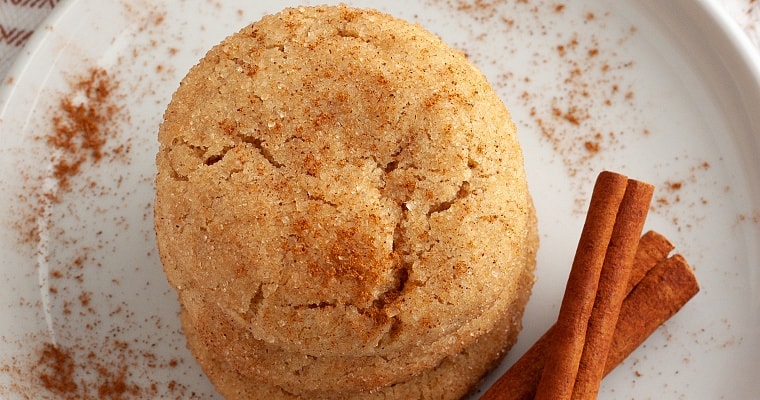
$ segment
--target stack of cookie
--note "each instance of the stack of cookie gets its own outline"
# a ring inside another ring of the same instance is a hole
[[[168,280],[178,293],[188,345],[218,390],[228,399],[458,398],[470,392],[514,343],[533,281],[537,237],[535,216],[524,173],[522,154],[509,113],[483,76],[466,58],[420,27],[376,11],[337,6],[290,8],[250,25],[213,48],[183,80],[166,111],[160,130],[155,223],[160,254]]]

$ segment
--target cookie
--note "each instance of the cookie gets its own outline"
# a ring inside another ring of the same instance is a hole
[[[461,353],[482,335],[494,329],[492,321],[507,318],[519,322],[533,282],[532,268],[525,271],[516,293],[517,297],[503,297],[511,299],[512,303],[489,309],[482,320],[475,320],[463,326],[462,332],[456,332],[436,342],[431,346],[414,348],[410,351],[382,357],[378,356],[351,357],[345,356],[313,356],[299,352],[289,352],[254,338],[243,324],[238,324],[231,316],[208,301],[185,301],[185,325],[194,325],[196,341],[203,342],[194,346],[203,346],[206,352],[225,354],[226,365],[239,376],[279,387],[288,392],[303,394],[331,391],[372,391],[387,386],[396,385],[440,364],[444,358]],[[524,255],[529,262],[535,259],[534,252]],[[533,231],[533,241],[538,239]],[[192,300],[201,296],[190,296]]]
[[[531,286],[537,241],[535,219],[516,130],[508,111],[482,74],[460,53],[423,28],[377,11],[340,6],[289,8],[249,25],[210,50],[182,81],[167,108],[158,135],[155,224],[159,252],[166,276],[190,315],[186,329],[196,330],[215,361],[213,380],[225,370],[250,374],[252,359],[239,358],[231,348],[254,355],[261,373],[252,375],[272,386],[297,391],[322,391],[340,386],[327,378],[300,384],[293,365],[281,375],[266,370],[295,357],[309,362],[300,372],[338,365],[349,367],[361,360],[391,360],[397,364],[386,370],[381,362],[366,363],[365,373],[340,391],[372,390],[417,376],[474,345],[516,307],[522,310]],[[227,327],[234,336],[203,328],[217,324]]]
[[[198,326],[189,320],[186,312],[181,315],[189,347],[219,392],[229,400],[265,399],[278,400],[350,400],[399,399],[440,400],[459,399],[473,392],[484,376],[495,367],[515,342],[521,327],[521,315],[530,292],[526,291],[490,331],[480,336],[466,348],[459,352],[445,358],[438,364],[402,382],[369,391],[339,391],[297,392],[266,382],[259,381],[237,370],[226,362],[226,358],[209,349],[198,335]],[[524,274],[525,285],[530,285],[532,281],[530,274]]]

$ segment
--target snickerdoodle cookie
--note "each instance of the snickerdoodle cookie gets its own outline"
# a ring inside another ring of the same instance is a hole
[[[419,26],[376,11],[337,6],[291,8],[266,17],[224,40],[191,69],[172,98],[160,127],[155,225],[161,258],[168,280],[177,290],[186,315],[184,319],[193,351],[213,358],[212,379],[217,385],[237,374],[295,393],[331,389],[335,393],[373,391],[415,379],[481,342],[516,336],[523,307],[529,295],[537,245],[536,224],[526,181],[521,150],[508,111],[483,76],[465,57]],[[497,355],[508,341],[488,346]],[[381,359],[393,363],[392,372],[383,371]],[[490,357],[482,357],[482,366],[491,366]],[[328,365],[345,365],[326,374]],[[347,380],[347,370],[361,371]],[[226,329],[205,329],[218,324]]]
[[[322,391],[312,392],[285,387],[258,380],[231,366],[221,354],[210,349],[207,343],[198,337],[200,325],[190,322],[186,313],[182,314],[183,324],[189,345],[204,370],[216,386],[220,393],[229,399],[306,400],[367,400],[406,399],[427,400],[458,399],[472,392],[485,374],[497,364],[515,342],[521,326],[519,319],[530,291],[523,291],[521,296],[491,330],[479,336],[467,347],[461,351],[448,356],[431,368],[422,371],[406,380],[372,390],[356,391],[352,390]],[[532,283],[532,276],[526,274],[524,278]]]

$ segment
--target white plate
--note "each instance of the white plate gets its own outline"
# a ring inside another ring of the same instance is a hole
[[[539,254],[538,280],[524,320],[525,329],[501,369],[506,368],[551,324],[557,313],[593,179],[604,168],[657,184],[656,200],[646,226],[667,235],[695,268],[703,290],[602,383],[602,398],[751,398],[759,392],[760,346],[760,222],[760,61],[740,32],[709,1],[573,1],[562,7],[551,1],[478,2],[431,0],[375,5],[398,16],[417,21],[465,52],[485,71],[514,115],[525,150],[526,165],[540,220],[542,244]],[[156,131],[164,108],[182,76],[213,44],[265,13],[276,11],[292,2],[209,1],[76,0],[61,4],[26,49],[0,93],[0,205],[0,281],[0,395],[6,398],[56,398],[38,387],[47,364],[35,366],[44,343],[54,341],[70,351],[79,387],[93,390],[121,371],[142,397],[219,398],[185,349],[178,323],[176,298],[164,280],[155,249],[151,215]],[[58,204],[44,205],[46,217],[38,218],[42,241],[19,241],[20,234],[28,230],[37,176],[50,175],[50,151],[38,137],[51,131],[52,115],[73,81],[94,67],[104,68],[120,83],[113,99],[122,107],[114,128],[119,135],[115,142],[131,145],[128,156],[87,166]],[[584,142],[599,146],[598,152],[586,151]]]

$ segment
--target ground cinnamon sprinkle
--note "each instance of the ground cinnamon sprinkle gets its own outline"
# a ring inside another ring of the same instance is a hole
[[[126,342],[114,341],[107,346],[121,351],[116,362],[104,361],[103,355],[98,353],[94,350],[88,350],[83,346],[64,347],[46,343],[43,347],[28,379],[34,379],[49,395],[53,395],[60,399],[95,400],[121,400],[153,397],[158,394],[158,387],[155,383],[144,388],[132,382],[130,370],[130,358],[146,356],[138,354]],[[172,363],[155,364],[153,368],[176,366],[176,360]],[[174,390],[178,390],[176,383],[170,383],[167,387],[172,386]],[[41,392],[36,396],[42,396]]]
[[[110,299],[109,289],[94,292],[90,274],[108,262],[97,258],[96,253],[109,244],[96,233],[96,237],[86,237],[58,221],[61,210],[70,213],[71,194],[75,193],[77,202],[92,201],[92,212],[106,214],[113,211],[99,208],[97,199],[114,194],[115,189],[104,186],[92,173],[101,164],[110,163],[129,164],[130,139],[119,129],[128,118],[123,107],[125,98],[115,75],[101,68],[93,68],[70,82],[70,90],[52,102],[53,107],[47,115],[50,128],[35,138],[46,148],[43,153],[51,168],[42,170],[39,176],[31,175],[25,176],[26,190],[19,197],[19,204],[24,205],[16,223],[21,237],[20,241],[34,252],[43,232],[49,240],[74,250],[72,254],[66,257],[45,251],[41,254],[50,264],[48,292],[55,324],[56,340],[52,341],[47,333],[41,333],[19,340],[19,346],[27,352],[29,358],[14,358],[10,363],[0,366],[0,370],[15,377],[10,388],[0,388],[0,397],[7,389],[29,398],[48,398],[71,400],[122,400],[163,397],[168,395],[172,398],[195,398],[194,393],[188,393],[185,386],[174,381],[164,382],[151,376],[154,371],[177,368],[183,363],[178,359],[166,359],[146,350],[160,338],[131,341],[119,340],[120,332],[145,321],[132,321],[133,315],[126,303],[103,307]],[[40,307],[39,303],[26,306],[34,310]],[[111,318],[119,319],[117,324],[112,323]],[[115,288],[120,282],[112,280]]]
[[[578,194],[579,212],[586,195],[582,188],[601,166],[611,164],[608,160],[623,149],[629,138],[649,132],[639,114],[633,77],[637,65],[620,47],[636,36],[636,26],[627,26],[610,12],[604,12],[602,5],[591,10],[589,6],[566,1],[539,0],[504,2],[461,0],[427,0],[434,6],[449,6],[455,19],[464,21],[462,27],[473,36],[456,44],[479,67],[492,70],[490,79],[511,110],[523,135],[534,134],[557,154]],[[502,50],[480,52],[470,44],[485,41],[502,44]],[[473,25],[471,21],[482,21],[483,25]]]
[[[34,138],[45,147],[43,159],[49,162],[52,171],[44,170],[37,175],[24,170],[25,190],[18,195],[16,218],[13,224],[19,233],[18,237],[21,245],[34,245],[40,241],[40,231],[50,218],[50,206],[61,203],[65,194],[72,191],[91,193],[98,189],[94,181],[84,182],[77,180],[77,188],[72,187],[74,177],[81,174],[85,165],[96,165],[105,160],[124,162],[131,149],[130,139],[120,138],[115,126],[125,118],[118,103],[119,99],[115,92],[118,87],[117,81],[103,68],[91,68],[86,73],[71,80],[69,92],[63,93],[48,112],[50,127],[46,127]],[[54,184],[49,184],[51,178]]]
[[[53,131],[44,137],[46,144],[59,153],[52,155],[53,175],[62,190],[70,189],[70,178],[80,172],[83,164],[87,161],[97,163],[110,152],[106,147],[110,138],[115,134],[112,130],[119,109],[112,99],[112,93],[117,84],[104,69],[92,68],[88,75],[73,84],[73,89],[82,94],[84,99],[80,102],[75,102],[73,97],[68,96],[61,99],[58,112],[53,115]],[[122,148],[111,149],[112,154],[122,152]]]
[[[56,65],[67,86],[57,93],[45,86],[39,103],[35,103],[27,129],[31,141],[26,149],[30,155],[19,162],[20,183],[14,204],[9,206],[7,218],[17,232],[19,254],[28,257],[23,273],[39,285],[39,290],[5,288],[18,296],[18,313],[38,325],[18,329],[24,334],[0,337],[9,354],[0,361],[0,398],[87,400],[122,400],[151,398],[184,399],[206,398],[206,393],[195,393],[198,370],[185,360],[184,344],[174,324],[163,318],[165,310],[145,309],[142,301],[134,301],[145,293],[154,296],[158,291],[142,269],[155,266],[142,264],[145,257],[125,255],[124,247],[133,245],[135,225],[153,226],[147,214],[141,222],[134,219],[134,201],[148,202],[146,209],[152,210],[152,203],[138,192],[152,185],[152,177],[133,161],[133,148],[150,149],[154,122],[135,110],[155,97],[156,76],[143,76],[148,64],[176,85],[171,58],[187,47],[176,37],[164,43],[167,14],[164,3],[140,2],[123,5],[122,17],[138,28],[121,55],[105,68],[88,57],[69,70]],[[145,252],[150,255],[153,245],[152,236],[144,235]]]
[[[75,381],[73,373],[75,369],[75,364],[73,359],[69,353],[56,346],[48,343],[42,348],[36,367],[37,371],[36,377],[45,388],[52,393],[60,396],[65,399],[67,395],[75,394],[79,388]]]

